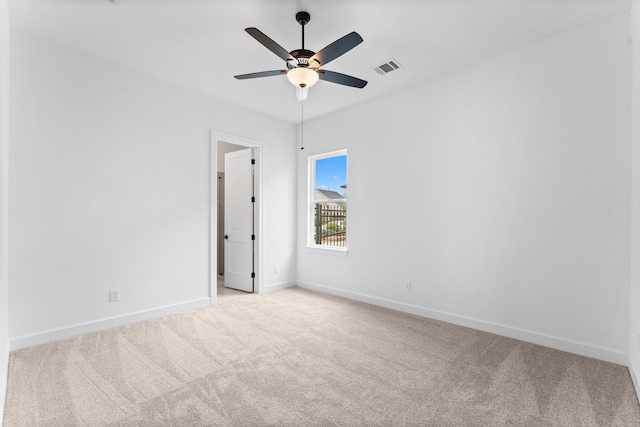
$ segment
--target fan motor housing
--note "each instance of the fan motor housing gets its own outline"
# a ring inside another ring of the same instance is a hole
[[[315,55],[315,52],[305,49],[299,49],[290,52],[290,55],[294,57],[298,62],[298,66],[288,63],[287,64],[288,68],[306,67],[317,68],[321,65],[318,60],[313,60],[314,64],[312,66],[309,62],[309,59]]]

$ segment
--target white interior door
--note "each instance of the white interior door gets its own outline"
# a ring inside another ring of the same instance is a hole
[[[254,230],[254,184],[252,154],[252,149],[249,148],[225,154],[225,244],[224,285],[227,287],[253,293],[254,263],[254,243],[255,239]]]

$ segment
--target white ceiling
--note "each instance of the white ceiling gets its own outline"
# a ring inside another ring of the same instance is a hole
[[[330,70],[352,75],[370,82],[363,90],[321,81],[311,89],[304,105],[305,121],[417,84],[423,80],[539,40],[544,39],[606,17],[628,11],[632,0],[280,0],[118,0],[114,6],[109,0],[10,0],[10,20],[12,27],[104,59],[133,68],[292,123],[300,122],[301,104],[295,100],[294,87],[282,76],[240,81],[232,77],[237,74],[285,68],[283,61],[244,32],[245,27],[256,27],[289,51],[301,48],[301,31],[294,14],[302,9],[311,13],[311,20],[305,30],[305,48],[316,51],[353,30],[363,36],[364,42],[326,67]],[[372,67],[393,58],[403,65],[402,69],[384,76],[378,75]]]

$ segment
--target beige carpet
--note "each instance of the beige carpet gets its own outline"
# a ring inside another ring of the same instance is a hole
[[[251,293],[241,291],[230,288],[226,288],[224,285],[224,279],[220,275],[217,280],[217,295],[218,303],[223,302],[231,298],[239,296],[245,296]]]
[[[5,426],[203,426],[395,426],[640,426],[640,409],[627,368],[494,335],[294,288],[265,295],[251,295],[231,299],[214,306],[14,352],[11,356],[5,419]]]

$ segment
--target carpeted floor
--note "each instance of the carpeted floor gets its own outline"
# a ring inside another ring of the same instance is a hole
[[[223,302],[231,298],[234,298],[240,296],[245,296],[250,295],[250,293],[233,289],[231,288],[226,288],[224,285],[224,279],[220,275],[217,280],[217,295],[218,303]]]
[[[205,426],[377,426],[640,426],[640,409],[627,368],[477,331],[295,288],[268,294],[233,298],[210,307],[18,351],[11,355],[4,426]]]

